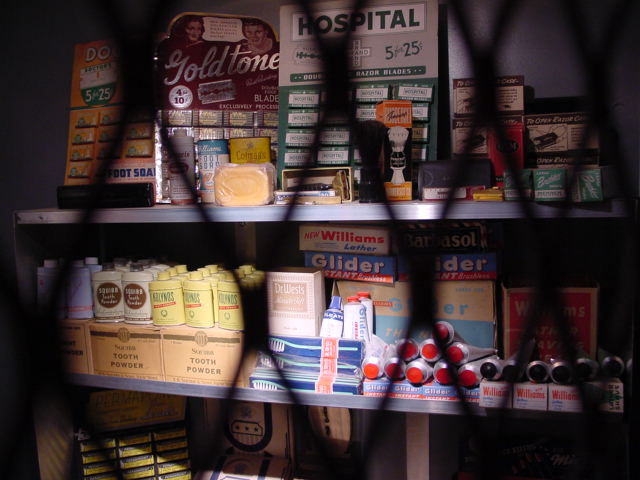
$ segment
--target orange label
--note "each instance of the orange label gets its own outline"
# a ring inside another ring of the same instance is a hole
[[[333,385],[334,377],[326,375],[320,375],[315,385],[315,391],[318,393],[325,393],[329,394],[333,393]]]
[[[390,100],[388,101],[384,101],[376,105],[376,119],[384,124],[388,127],[399,126],[408,128],[412,128],[412,102],[407,100]]]
[[[337,358],[338,354],[338,338],[326,337],[322,337],[322,343],[321,356],[324,360],[324,358]]]

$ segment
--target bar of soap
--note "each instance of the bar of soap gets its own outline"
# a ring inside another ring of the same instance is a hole
[[[216,204],[223,206],[257,206],[273,202],[275,170],[271,163],[254,164],[248,163],[246,164],[224,164],[217,167],[214,179]]]

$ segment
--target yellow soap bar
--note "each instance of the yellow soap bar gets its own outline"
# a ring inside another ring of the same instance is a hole
[[[217,167],[214,179],[215,191],[215,200],[218,205],[227,206],[258,206],[273,202],[275,170],[271,163],[253,164],[246,164],[224,164]]]

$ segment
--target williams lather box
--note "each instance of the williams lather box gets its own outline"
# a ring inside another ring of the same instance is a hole
[[[318,336],[325,307],[325,295],[324,282],[321,270],[316,268],[288,267],[266,273],[269,320],[269,332],[273,335]]]

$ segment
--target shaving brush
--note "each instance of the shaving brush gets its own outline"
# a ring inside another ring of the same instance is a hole
[[[359,203],[366,203],[383,202],[385,198],[384,188],[381,180],[382,164],[382,159],[381,155],[387,128],[383,123],[375,120],[366,120],[355,124],[354,131],[354,137],[362,159],[361,177],[359,187]]]

